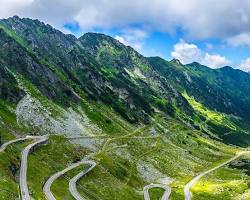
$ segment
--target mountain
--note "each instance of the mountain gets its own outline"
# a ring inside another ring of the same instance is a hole
[[[122,114],[127,120],[134,121],[142,120],[147,121],[149,116],[152,112],[152,106],[150,103],[156,104],[153,101],[158,98],[166,98],[170,103],[165,106],[165,111],[172,112],[171,101],[175,101],[180,105],[185,104],[185,99],[167,83],[161,80],[159,76],[155,73],[145,59],[131,48],[126,47],[117,41],[110,37],[103,35],[91,33],[86,34],[77,40],[72,36],[64,35],[51,27],[40,22],[27,19],[22,19],[15,17],[8,20],[3,20],[2,25],[17,31],[13,35],[18,34],[20,47],[25,48],[33,55],[48,66],[57,73],[56,76],[62,76],[61,82],[63,78],[67,82],[71,82],[72,88],[74,84],[79,90],[83,90],[90,98],[102,101],[111,105],[114,109]],[[43,94],[49,95],[49,91],[44,91]],[[71,90],[65,89],[69,94]],[[65,100],[63,96],[59,98]],[[150,83],[150,87],[146,86]],[[56,84],[54,88],[58,88]],[[168,110],[167,106],[171,107]],[[134,76],[132,79],[130,75]]]
[[[61,32],[39,21],[16,16],[11,18],[0,20],[0,140],[2,144],[16,137],[23,137],[29,135],[50,135],[47,143],[34,149],[34,153],[29,155],[28,180],[31,196],[35,199],[45,199],[43,187],[48,178],[59,171],[89,155],[98,164],[95,169],[77,184],[85,189],[80,194],[91,199],[142,199],[142,187],[153,182],[171,184],[172,190],[171,199],[184,199],[183,187],[195,175],[233,156],[239,150],[235,145],[246,147],[250,145],[250,77],[247,73],[227,67],[214,70],[195,62],[185,66],[177,60],[167,61],[158,57],[144,57],[132,48],[124,45],[110,36],[94,33],[87,33],[79,38]],[[0,193],[3,199],[8,199],[8,190],[12,193],[14,200],[19,194],[17,188],[20,166],[20,153],[29,142],[23,142],[3,152],[5,159],[0,160],[0,168],[4,178],[0,183]],[[232,193],[216,194],[206,191],[194,195],[201,199],[229,199],[230,195],[247,195],[247,181],[250,177],[237,167],[239,162],[235,162],[230,168],[223,168],[223,175],[211,175],[208,181],[220,180],[225,182],[234,174],[236,186],[228,184],[223,186]],[[58,199],[72,199],[67,186],[67,180],[63,178],[54,182],[52,189]],[[162,190],[155,190],[150,194],[156,198],[161,198]],[[80,169],[67,173],[65,177],[73,177]],[[215,182],[211,187],[223,187]],[[242,164],[243,170],[248,164]]]
[[[155,58],[149,58],[149,61],[154,68],[156,70],[163,76],[182,93],[186,93],[189,97],[193,97],[194,100],[201,103],[206,109],[226,114],[235,125],[240,127],[239,129],[235,127],[235,131],[238,132],[237,137],[233,137],[231,130],[227,128],[225,121],[221,123],[217,120],[212,119],[208,122],[213,132],[217,132],[223,138],[227,141],[236,140],[242,140],[243,143],[245,139],[243,136],[245,132],[240,128],[249,129],[250,103],[249,93],[250,91],[250,78],[248,74],[242,71],[234,69],[230,67],[225,67],[215,70],[199,64],[200,63],[192,63],[187,65],[183,65],[175,60],[169,62],[157,57]],[[225,130],[218,128],[220,124],[226,128]],[[246,134],[246,138],[249,138],[248,133]]]

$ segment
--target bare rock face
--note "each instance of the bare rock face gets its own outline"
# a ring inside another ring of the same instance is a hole
[[[17,121],[20,126],[32,127],[35,129],[41,130],[43,132],[61,134],[72,137],[87,135],[94,133],[97,134],[102,132],[97,126],[92,124],[85,114],[81,111],[77,112],[69,108],[69,109],[65,110],[55,105],[57,112],[60,111],[60,112],[56,117],[53,113],[53,109],[50,110],[42,104],[39,100],[34,98],[28,94],[17,104],[16,111]]]
[[[144,181],[151,182],[156,182],[156,181],[165,177],[167,176],[163,174],[152,165],[151,163],[140,160],[137,163],[137,170],[139,174]]]

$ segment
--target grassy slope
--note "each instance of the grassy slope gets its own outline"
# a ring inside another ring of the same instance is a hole
[[[63,138],[59,136],[53,136],[49,138],[49,143],[46,145],[37,149],[36,149],[35,153],[29,156],[28,178],[28,182],[32,196],[36,199],[45,199],[42,189],[43,184],[44,184],[49,176],[57,172],[62,170],[69,164],[77,161],[87,154],[87,152],[84,148],[80,147],[73,146],[69,143]],[[57,191],[61,191],[61,187],[59,184],[58,189],[56,186],[55,189]],[[62,196],[58,195],[61,200],[64,196]]]
[[[30,143],[28,141],[26,142],[11,145],[3,152],[0,153],[0,198],[1,200],[8,199],[11,197],[11,199],[13,199],[17,198],[19,193],[18,182],[18,176],[19,172],[18,171],[20,167],[20,158],[21,150]]]
[[[216,162],[229,158],[235,151],[232,147],[229,147],[213,140],[204,138],[201,132],[193,130],[184,126],[177,121],[159,114],[154,117],[155,121],[151,124],[138,129],[122,120],[110,109],[100,104],[86,106],[86,101],[82,106],[87,115],[93,122],[98,124],[105,132],[110,134],[110,139],[106,139],[106,146],[100,146],[100,150],[96,155],[94,159],[98,162],[98,166],[80,182],[79,190],[85,195],[90,195],[93,200],[93,193],[96,199],[118,199],[122,197],[125,199],[143,199],[142,189],[146,185],[150,183],[139,175],[137,168],[137,162],[142,161],[151,164],[159,171],[163,174],[170,177],[174,180],[171,186],[173,190],[172,195],[172,199],[183,199],[183,189],[184,185],[193,175],[210,167]],[[32,196],[36,199],[45,199],[42,191],[42,187],[46,179],[54,173],[64,168],[69,164],[84,157],[84,156],[90,152],[82,147],[73,145],[61,137],[55,136],[51,136],[48,144],[37,148],[33,154],[29,157],[28,181]],[[55,195],[60,199],[71,199],[67,189],[67,181],[63,178],[53,184],[52,189]],[[64,177],[71,177],[81,169],[77,169],[69,173]],[[152,195],[156,196],[161,194],[162,190],[155,190]],[[152,135],[151,130],[153,126],[156,131],[155,135]],[[15,155],[12,151],[6,153]],[[126,157],[127,153],[131,157]],[[125,151],[125,155],[121,154]],[[139,136],[139,139],[134,138]]]
[[[209,199],[228,200],[234,199],[235,200],[246,199],[250,199],[250,192],[249,194],[250,186],[250,177],[246,175],[244,170],[242,170],[234,168],[230,168],[229,166],[225,166],[206,176],[196,183],[192,190],[194,193],[194,199],[201,200]],[[250,156],[244,156],[249,160]],[[238,159],[241,160],[242,158]]]
[[[120,149],[116,147],[116,151],[110,150],[97,155],[96,158],[99,162],[99,167],[79,182],[82,185],[101,199],[119,199],[118,196],[124,196],[125,199],[142,199],[142,189],[145,185],[151,183],[139,177],[136,167],[136,163],[140,160],[151,163],[162,173],[174,179],[172,186],[173,188],[172,199],[183,199],[183,188],[186,182],[193,177],[191,175],[204,170],[214,165],[214,163],[219,162],[232,156],[235,150],[212,140],[201,138],[196,131],[185,130],[181,125],[174,121],[170,121],[162,120],[166,123],[165,128],[169,130],[168,134],[160,132],[161,136],[156,139],[144,139],[138,140],[132,139],[125,139],[115,142],[115,147],[119,146],[124,150],[130,154],[131,158],[126,159],[115,152]],[[149,136],[149,127],[142,132],[142,135]],[[139,196],[132,196],[132,191]],[[83,196],[87,194],[82,191]],[[187,138],[188,133],[190,138],[188,140]],[[189,140],[190,144],[186,144]]]

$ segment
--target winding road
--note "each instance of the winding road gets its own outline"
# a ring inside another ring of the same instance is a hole
[[[86,164],[87,164],[91,166],[87,169],[81,172],[72,178],[69,183],[69,189],[73,197],[77,200],[84,200],[83,196],[82,198],[81,196],[77,190],[76,184],[79,179],[81,178],[96,167],[96,163],[93,161],[83,161],[85,165]]]
[[[26,138],[21,138],[12,140],[5,143],[0,146],[0,152],[6,151],[5,150],[7,147],[8,146],[14,143],[22,141],[29,139],[32,139],[29,137],[24,137]]]
[[[23,200],[29,200],[31,199],[28,188],[27,181],[27,170],[28,164],[27,159],[28,161],[28,155],[31,149],[37,145],[44,142],[48,140],[48,137],[46,136],[27,136],[26,138],[30,139],[34,139],[36,140],[34,143],[30,144],[22,151],[21,160],[20,176],[19,179],[20,188],[21,198]]]
[[[90,164],[91,166],[90,168],[80,173],[72,179],[71,180],[69,186],[71,192],[74,197],[78,197],[75,199],[83,199],[79,194],[76,189],[75,183],[77,183],[73,181],[76,181],[83,176],[93,169],[96,165],[96,163],[92,161],[90,161],[82,160],[82,161],[75,163],[61,171],[53,175],[48,179],[43,188],[43,190],[45,194],[47,200],[56,200],[56,199],[52,193],[51,190],[51,186],[54,181],[63,175],[67,172],[81,165]]]
[[[235,156],[219,165],[209,170],[202,173],[195,177],[189,182],[186,185],[184,189],[185,199],[186,200],[191,200],[192,198],[192,194],[190,190],[193,185],[201,178],[206,175],[218,169],[219,168],[224,166],[228,164],[234,160],[235,160],[244,154],[248,153],[250,152],[240,152],[235,155]]]
[[[148,185],[143,188],[144,196],[144,200],[150,200],[149,191],[149,189],[154,188],[161,188],[165,190],[165,191],[161,199],[162,200],[168,200],[171,193],[171,188],[169,186],[162,184],[154,184],[152,183]]]
[[[89,165],[89,168],[85,169],[81,172],[72,178],[69,182],[69,189],[73,197],[77,200],[85,200],[79,193],[76,186],[78,181],[84,176],[91,171],[96,167],[96,162],[89,160],[85,159],[76,163],[75,163],[61,171],[53,175],[48,179],[43,188],[45,195],[47,200],[56,200],[51,191],[51,186],[55,180],[62,176],[67,172],[81,165]],[[44,142],[48,140],[48,136],[26,136],[25,138],[21,138],[12,140],[5,143],[0,146],[0,153],[4,151],[8,146],[14,143],[27,140],[32,140],[30,139],[36,140],[34,143],[30,144],[22,151],[21,160],[20,176],[19,180],[21,197],[22,200],[31,200],[28,188],[27,181],[27,174],[28,156],[31,149],[37,145]],[[245,154],[250,153],[250,151],[241,151],[235,155],[235,156],[213,168],[202,173],[193,178],[191,181],[186,184],[184,190],[185,200],[192,200],[192,194],[190,190],[195,184],[196,182],[204,176],[224,166],[237,159],[241,156]],[[161,200],[168,200],[170,196],[171,192],[171,188],[164,184],[155,184],[151,183],[143,188],[144,196],[144,200],[150,200],[149,191],[152,188],[161,188],[165,190]]]

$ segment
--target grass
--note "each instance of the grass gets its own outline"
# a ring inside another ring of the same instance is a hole
[[[120,165],[114,166],[114,160],[117,164],[117,161],[107,156],[103,155],[99,158],[101,158],[101,162],[99,166],[98,166],[91,172],[81,180],[80,180],[79,184],[83,186],[89,192],[87,193],[78,186],[78,190],[83,196],[87,196],[91,199],[89,193],[96,195],[95,199],[109,200],[112,199],[142,199],[140,194],[138,194],[134,188],[126,184],[126,169],[124,165]]]
[[[93,123],[98,125],[102,130],[105,133],[109,135],[120,135],[124,133],[125,132],[130,132],[134,129],[133,125],[130,124],[126,122],[120,117],[111,109],[103,104],[91,104],[86,102],[82,102],[81,107],[84,111],[87,116]]]
[[[82,171],[89,166],[81,166],[68,172],[54,182],[53,183],[51,187],[51,190],[53,194],[54,194],[56,199],[62,199],[62,197],[66,200],[74,200],[74,198],[71,194],[68,187],[69,187],[69,182],[70,178],[74,177],[74,176]]]
[[[4,30],[7,35],[14,39],[23,47],[29,51],[30,51],[28,47],[28,45],[26,41],[12,30],[5,27],[6,26],[0,25],[0,29]]]
[[[107,135],[106,141],[101,145],[94,158],[98,164],[96,168],[79,181],[78,189],[81,194],[89,199],[117,200],[122,199],[134,199],[143,200],[143,187],[151,183],[159,183],[158,179],[151,180],[146,168],[150,165],[153,170],[160,173],[162,177],[169,177],[173,180],[170,185],[172,189],[171,199],[183,199],[183,191],[184,185],[197,174],[210,168],[233,156],[237,150],[237,148],[226,145],[218,141],[213,140],[200,131],[193,130],[174,119],[166,116],[160,113],[154,116],[152,121],[149,125],[143,126],[130,124],[121,118],[110,108],[101,104],[95,104],[83,101],[81,107],[88,118],[102,130],[102,134]],[[42,189],[46,180],[55,173],[62,170],[72,163],[78,161],[91,152],[82,146],[74,145],[62,136],[50,136],[48,143],[44,145],[37,147],[33,153],[28,157],[28,183],[32,197],[39,200],[46,200]],[[224,181],[225,177],[229,176],[230,172],[225,171],[223,175],[216,177],[216,179],[206,180],[193,189],[198,198],[214,199],[213,194],[209,193],[209,188],[217,186],[215,180],[220,179],[222,186],[228,188],[228,194],[235,194],[230,191],[230,188],[238,191],[237,195],[246,190],[246,182],[235,182],[230,179]],[[11,175],[8,170],[8,167],[12,161],[19,170],[20,160],[20,151],[14,152],[8,150],[6,153],[11,159],[2,161],[3,171],[8,179],[8,183],[3,183],[4,187],[0,188],[0,195],[6,200],[8,192],[2,190],[8,190],[17,196],[18,194],[16,177]],[[68,190],[68,179],[71,178],[83,169],[83,167],[79,167],[69,172],[52,184],[52,191],[57,199],[69,200],[73,199]],[[152,199],[159,199],[162,195],[162,189],[152,189],[150,192]],[[2,136],[7,139],[12,139],[13,136],[8,129],[1,128]],[[141,163],[146,163],[143,177],[139,170]],[[14,124],[15,118],[11,115],[4,120]],[[239,178],[243,172],[232,170],[237,176],[232,178]],[[205,184],[206,188],[202,193],[203,184]]]
[[[4,152],[0,152],[0,199],[3,200],[12,199],[18,198],[19,193],[18,180],[20,164],[20,158],[21,150],[31,142],[29,141],[13,144],[9,146],[8,146]]]
[[[160,200],[162,197],[165,191],[164,189],[160,188],[151,188],[149,191],[150,199],[153,200]]]
[[[178,122],[172,119],[167,119],[160,116],[155,116],[156,121],[152,124],[141,128],[126,134],[122,132],[116,135],[111,135],[102,149],[94,158],[98,163],[98,166],[92,171],[79,181],[78,189],[81,194],[89,199],[101,199],[105,200],[116,199],[143,199],[143,187],[151,182],[144,180],[138,172],[138,162],[143,161],[152,165],[165,176],[173,178],[171,199],[183,199],[183,189],[185,184],[196,174],[209,168],[231,156],[236,150],[219,142],[206,138],[202,137],[198,131],[191,131]],[[29,156],[28,175],[28,182],[31,194],[33,198],[41,200],[45,199],[42,189],[43,185],[49,176],[65,168],[71,163],[80,160],[90,152],[82,147],[73,145],[61,136],[51,136],[47,144],[36,148],[34,153]],[[68,182],[66,178],[71,178],[83,169],[79,167],[69,172],[60,179],[55,181],[52,186],[53,194],[59,199],[73,199],[68,190]],[[154,200],[163,194],[161,189],[153,189],[150,194]],[[126,151],[129,157],[120,155],[120,152]],[[156,131],[156,137],[150,132],[153,127]],[[227,182],[231,187],[234,182]],[[5,186],[11,188],[14,186]]]
[[[192,191],[194,195],[194,199],[201,200],[205,199],[226,200],[231,200],[236,199],[237,196],[240,200],[243,196],[245,197],[241,199],[248,199],[250,198],[249,191],[249,187],[250,177],[246,175],[243,171],[235,168],[230,168],[227,166],[220,168],[219,169],[204,177],[197,182],[192,189]]]
[[[13,134],[9,133],[12,132],[9,130],[14,130],[19,132],[20,133],[24,132],[22,131],[26,131],[28,130],[17,125],[16,120],[16,116],[14,112],[16,108],[16,106],[8,102],[1,100],[0,101],[0,132],[1,136],[6,137],[8,137],[4,139],[8,139],[10,137],[14,138]]]
[[[88,191],[95,194],[99,199],[119,199],[116,193],[122,194],[126,190],[126,199],[142,199],[143,195],[142,191],[143,187],[149,183],[140,177],[136,168],[136,162],[140,160],[148,161],[164,174],[174,179],[174,183],[171,185],[173,188],[172,199],[183,199],[183,189],[185,184],[197,173],[211,167],[217,163],[230,157],[236,150],[232,148],[210,139],[204,139],[200,136],[197,136],[195,131],[188,132],[184,127],[174,121],[168,121],[166,129],[169,129],[168,135],[158,130],[162,137],[154,138],[140,139],[136,140],[132,139],[133,134],[130,134],[131,138],[127,137],[118,137],[105,143],[105,150],[96,155],[96,160],[99,160],[99,165],[96,169],[81,180],[80,183]],[[119,156],[116,152],[121,149],[123,149],[131,155],[131,159]],[[142,136],[148,136],[151,126],[149,126],[140,131]],[[183,141],[188,134],[194,134],[188,137],[192,144],[193,145],[183,144]],[[171,138],[172,134],[179,136],[179,138]],[[138,197],[132,195],[133,191]],[[114,152],[112,147],[117,147]],[[82,195],[87,195],[83,190]],[[156,191],[156,196],[161,194]],[[204,152],[200,155],[200,151]],[[106,188],[108,184],[110,188]]]
[[[217,111],[210,110],[204,106],[200,103],[198,102],[193,98],[188,96],[188,95],[186,92],[182,94],[187,100],[189,103],[193,108],[196,111],[206,118],[206,121],[211,121],[217,123],[215,124],[220,124],[229,128],[233,130],[236,130],[236,128],[234,124],[230,121],[229,116],[223,113],[215,112]]]
[[[43,185],[50,176],[57,172],[62,170],[72,163],[78,161],[87,155],[87,151],[83,147],[75,146],[70,143],[64,138],[60,136],[51,136],[49,140],[48,144],[47,144],[36,149],[35,154],[31,154],[28,160],[29,164],[28,171],[28,182],[32,196],[36,199],[45,199],[42,189]],[[53,186],[55,191],[61,191],[60,185]],[[62,199],[64,197],[62,193],[59,194],[55,194]]]
[[[143,187],[151,183],[159,183],[159,178],[168,177],[173,181],[170,185],[172,189],[171,199],[183,199],[183,189],[185,184],[198,174],[217,165],[235,154],[237,148],[228,146],[212,139],[201,131],[194,130],[180,122],[161,113],[152,116],[152,122],[143,127],[139,124],[132,124],[121,118],[110,106],[100,103],[82,99],[81,105],[77,105],[71,102],[69,105],[76,111],[80,107],[93,124],[97,125],[108,138],[93,157],[98,164],[96,168],[79,181],[78,188],[79,192],[88,199],[118,200],[123,199],[130,200],[143,200]],[[72,144],[62,136],[50,136],[49,141],[44,145],[35,148],[28,158],[28,185],[33,198],[39,200],[45,200],[42,188],[47,179],[55,173],[64,169],[69,165],[80,160],[92,152],[82,146]],[[224,167],[203,178],[192,188],[194,199],[229,199],[233,196],[247,196],[249,192],[249,177],[241,170]],[[10,147],[0,154],[0,199],[7,200],[12,196],[18,198],[18,176],[20,165],[20,151],[29,143],[21,143]],[[113,80],[118,74],[118,70],[107,66],[119,65],[117,58],[126,55],[131,62],[131,66],[127,66],[131,72],[137,66],[146,73],[150,67],[140,59],[133,50],[127,52],[123,49],[115,48],[108,42],[104,42],[101,46],[97,55],[97,60],[102,60],[105,65],[101,67],[101,71],[108,79]],[[0,100],[0,126],[1,139],[10,140],[16,135],[27,134],[29,129],[22,129],[16,124],[15,106]],[[204,125],[210,121],[233,130],[237,128],[228,115],[207,108],[185,93],[183,95],[199,116],[204,116]],[[43,96],[36,86],[19,74],[14,74],[19,86],[33,97],[38,99],[45,108],[49,110],[54,118],[61,116],[64,109]],[[69,200],[73,199],[68,190],[68,180],[84,168],[78,167],[54,182],[52,186],[52,190],[57,199]],[[45,65],[55,73],[70,86],[74,86],[71,81],[67,82],[66,76],[63,71],[57,69],[45,60],[37,59],[38,63]],[[128,112],[122,103],[112,99],[115,104],[116,111],[129,119],[133,118],[132,112]],[[23,39],[5,28],[0,26],[4,30],[21,45],[29,51],[30,55],[34,56]],[[164,99],[154,96],[149,98],[160,108],[168,107],[168,103]],[[150,105],[134,94],[139,109],[142,108],[150,113]],[[162,195],[162,189],[151,189],[150,193],[151,199],[159,199]],[[125,87],[126,79],[112,83]],[[84,92],[76,86],[75,90],[85,96]],[[132,85],[140,87],[139,81]],[[169,111],[177,109],[174,105]],[[148,96],[149,91],[145,90],[145,95]],[[42,129],[37,134],[44,133]],[[183,114],[178,109],[179,115]],[[43,34],[39,29],[38,33]],[[158,173],[160,177],[155,177]]]
[[[249,189],[247,182],[250,180],[249,177],[243,175],[239,170],[229,169],[224,167],[224,168],[219,169],[215,172],[205,178],[204,178],[196,184],[192,191],[194,194],[194,199],[219,199],[228,200],[232,199],[237,195],[244,193],[245,190]]]

